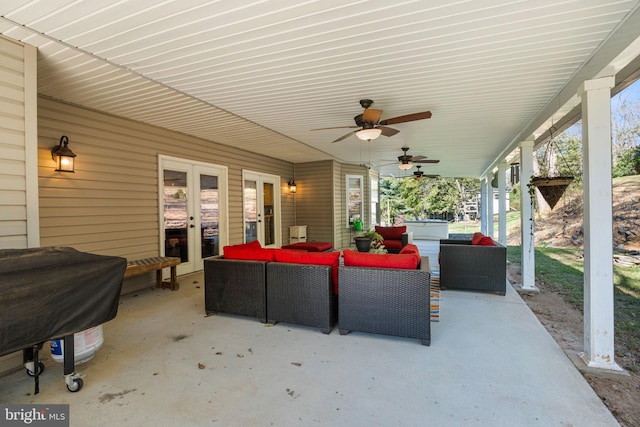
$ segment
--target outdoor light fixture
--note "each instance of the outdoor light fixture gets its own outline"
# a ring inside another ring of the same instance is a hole
[[[295,182],[295,180],[293,177],[288,181],[289,191],[292,193],[296,193],[297,191],[297,186]]]
[[[373,140],[377,138],[381,135],[382,131],[380,128],[365,128],[356,132],[356,136],[361,140],[365,141],[369,141]]]
[[[407,170],[411,169],[412,165],[411,162],[404,162],[404,161],[398,165],[399,169],[403,170]]]
[[[63,135],[60,140],[59,145],[53,147],[51,150],[53,160],[57,162],[57,167],[56,171],[69,172],[74,173],[74,159],[77,155],[71,151],[68,147],[69,142],[68,137]]]

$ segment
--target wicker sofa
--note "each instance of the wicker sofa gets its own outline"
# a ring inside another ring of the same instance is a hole
[[[258,257],[268,258],[272,255],[272,260],[249,260],[225,259],[223,255],[204,259],[205,281],[205,310],[208,314],[223,313],[254,317],[263,323],[273,323],[282,322],[317,327],[324,333],[329,333],[336,323],[337,311],[337,299],[334,287],[334,278],[337,279],[337,269],[339,262],[339,253],[309,253],[297,251],[265,250],[257,249]],[[279,262],[281,258],[288,262]]]
[[[501,295],[506,295],[506,247],[494,241],[492,246],[474,245],[471,240],[443,239],[440,242],[440,287],[444,289],[478,291],[483,292],[492,292]]]
[[[421,257],[421,263],[417,270],[340,266],[339,271],[339,281],[340,291],[338,303],[339,332],[343,335],[353,331],[396,336],[418,339],[424,345],[430,345],[430,273],[428,257]]]
[[[267,262],[250,260],[229,260],[220,255],[204,259],[205,289],[205,310],[207,314],[224,313],[254,317],[264,324],[267,320],[266,307],[266,278]]]
[[[331,266],[298,264],[279,262],[269,262],[267,266],[267,318],[269,323],[282,322],[317,327],[325,334],[329,334],[335,325],[337,316],[337,298],[333,290]]]

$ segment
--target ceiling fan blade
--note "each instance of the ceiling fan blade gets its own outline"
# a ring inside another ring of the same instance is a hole
[[[363,115],[363,120],[366,122],[376,123],[379,121],[382,114],[383,110],[378,110],[369,108],[364,110]]]
[[[339,142],[355,134],[358,131],[352,131],[341,137],[331,142],[334,143]]]
[[[331,127],[321,128],[311,129],[311,131],[325,130],[336,129],[356,128],[359,128],[359,126],[341,126],[337,127]]]
[[[413,163],[433,164],[436,164],[440,162],[440,160],[431,159],[427,159],[417,160],[414,157]]]
[[[397,134],[399,131],[395,129],[384,126],[380,126],[380,128],[382,131],[382,135],[389,137]]]
[[[380,122],[381,125],[389,125],[408,122],[420,120],[427,119],[431,118],[432,114],[429,110],[425,112],[415,113],[407,115],[395,117],[395,118],[386,119]]]

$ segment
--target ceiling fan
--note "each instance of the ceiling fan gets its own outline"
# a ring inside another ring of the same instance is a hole
[[[440,160],[430,159],[426,157],[421,155],[415,156],[410,155],[406,152],[410,149],[407,147],[402,147],[403,155],[398,156],[398,167],[402,170],[407,170],[411,168],[414,163],[431,164],[436,164],[440,162]]]
[[[420,170],[421,166],[417,164],[416,168],[417,170],[413,172],[413,176],[407,176],[404,178],[413,178],[416,180],[421,181],[426,178],[435,178],[440,176],[441,175],[425,174],[424,173],[424,172]]]
[[[364,112],[354,117],[355,126],[346,126],[312,129],[312,131],[321,130],[347,128],[357,129],[333,141],[333,143],[341,141],[354,134],[360,139],[366,141],[370,141],[377,138],[381,135],[389,137],[400,132],[386,125],[390,125],[409,122],[431,118],[432,115],[430,111],[410,114],[382,120],[380,120],[383,110],[373,109],[369,108],[375,101],[368,99],[362,99],[359,104],[364,108]]]

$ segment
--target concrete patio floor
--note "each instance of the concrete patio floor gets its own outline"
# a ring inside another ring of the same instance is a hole
[[[63,383],[62,366],[47,357],[45,371],[40,378],[40,394],[33,396],[33,382],[22,370],[0,378],[0,403],[70,404],[71,426],[483,426],[614,426],[618,423],[557,344],[510,285],[505,296],[449,291],[442,291],[440,321],[432,324],[432,346],[421,346],[417,340],[359,333],[340,336],[336,327],[329,336],[311,328],[286,324],[266,326],[254,319],[228,315],[205,316],[203,300],[203,273],[181,276],[179,291],[149,289],[122,296],[117,318],[104,325],[105,343],[92,360],[76,367],[85,375],[83,390],[70,394]],[[432,255],[433,245],[420,243],[421,252]]]

